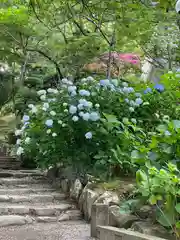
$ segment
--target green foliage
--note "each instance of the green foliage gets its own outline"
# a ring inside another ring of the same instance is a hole
[[[179,148],[180,142],[180,121],[178,120],[172,120],[174,121],[165,120],[169,122],[168,123],[159,125],[157,128],[158,133],[157,131],[152,135],[151,139],[147,144],[147,145],[137,147],[137,150],[132,151],[133,155],[133,162],[136,163],[148,166],[150,164],[152,164],[158,168],[162,166],[166,165],[166,163],[170,161],[176,164],[177,164],[178,168],[180,167],[180,152]]]
[[[179,202],[179,198],[180,190],[179,192],[180,184],[179,171],[176,166],[171,163],[168,163],[166,168],[162,168],[159,170],[154,167],[149,167],[147,172],[142,170],[138,170],[136,176],[137,181],[138,189],[142,196],[146,198],[151,205],[155,205],[157,208],[156,216],[157,214],[157,221],[164,226],[172,228],[176,233],[176,229],[179,225],[179,216],[180,211],[179,206],[180,206]]]

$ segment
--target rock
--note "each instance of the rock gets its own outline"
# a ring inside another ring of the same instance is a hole
[[[27,217],[15,215],[8,215],[6,216],[0,216],[0,225],[1,227],[5,226],[18,225],[23,225],[28,223],[32,223],[34,221],[29,217]]]
[[[140,215],[140,218],[145,219],[146,219],[151,216],[152,216],[152,207],[148,205],[144,205],[146,206],[143,206],[137,211],[136,212],[139,217]]]
[[[50,167],[47,171],[47,177],[52,180],[54,180],[57,176],[57,172],[58,170],[56,166],[52,167]]]
[[[42,217],[38,217],[36,218],[37,222],[47,223],[52,222],[56,222],[57,221],[57,217],[53,217],[46,216]]]
[[[71,211],[66,211],[66,212],[61,214],[58,219],[59,223],[61,221],[78,220],[82,219],[82,215],[80,211],[78,210],[69,210]]]
[[[74,199],[75,200],[79,200],[80,195],[83,189],[82,183],[81,183],[79,179],[76,179],[70,190],[70,198]]]
[[[64,193],[69,193],[70,187],[70,183],[68,179],[62,179],[61,182],[61,188]]]
[[[134,222],[139,220],[138,217],[135,216],[127,213],[128,214],[122,214],[120,211],[120,207],[116,206],[110,206],[109,209],[109,225],[115,227],[123,228],[127,229],[127,228],[131,227],[131,226]]]
[[[96,201],[95,203],[102,203],[106,204],[110,206],[115,205],[119,205],[119,200],[120,202],[118,195],[116,193],[108,191],[105,191]]]
[[[153,224],[149,222],[141,221],[137,221],[132,224],[131,229],[132,230],[148,235],[154,236],[167,239],[172,239],[172,240],[174,239],[172,235],[168,233],[168,231],[162,226],[157,224]]]

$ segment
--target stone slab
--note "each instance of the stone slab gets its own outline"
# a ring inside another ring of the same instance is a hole
[[[165,239],[152,236],[147,235],[132,231],[127,230],[114,227],[106,226],[98,226],[97,229],[98,235],[98,239],[101,240],[165,240]]]

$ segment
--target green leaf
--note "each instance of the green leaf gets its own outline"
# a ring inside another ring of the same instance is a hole
[[[167,125],[162,124],[160,125],[156,128],[159,132],[165,132],[167,129]]]
[[[156,195],[152,195],[149,199],[149,201],[151,205],[155,205],[157,203],[158,199]]]
[[[175,208],[178,213],[180,213],[180,203],[176,204]]]
[[[103,114],[109,123],[121,123],[116,119],[118,118],[114,115],[107,114],[103,113]]]

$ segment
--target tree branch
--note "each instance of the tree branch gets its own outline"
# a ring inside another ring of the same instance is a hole
[[[26,50],[32,52],[36,52],[45,57],[46,58],[55,65],[59,78],[61,78],[62,80],[63,76],[63,75],[61,71],[57,62],[52,58],[42,51],[38,49],[31,49],[27,48]]]

